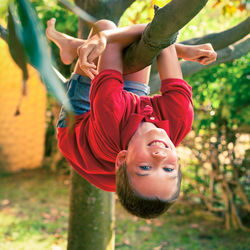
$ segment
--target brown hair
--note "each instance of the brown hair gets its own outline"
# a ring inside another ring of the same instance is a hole
[[[129,181],[129,178],[127,172],[127,166],[125,161],[119,167],[116,173],[116,192],[123,207],[130,213],[139,217],[147,219],[156,217],[164,213],[174,202],[178,197],[180,192],[181,182],[181,170],[178,171],[178,178],[177,189],[175,193],[167,200],[162,200],[156,197],[152,198],[144,197],[134,190]]]

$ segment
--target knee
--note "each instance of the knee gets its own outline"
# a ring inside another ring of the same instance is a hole
[[[113,29],[117,28],[116,24],[113,22],[109,20],[103,19],[100,20],[95,23],[100,30],[104,30]]]

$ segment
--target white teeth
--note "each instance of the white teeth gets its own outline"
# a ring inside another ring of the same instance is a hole
[[[160,142],[154,142],[149,145],[151,146],[155,145],[158,146],[166,148],[164,147],[166,147],[164,143]]]

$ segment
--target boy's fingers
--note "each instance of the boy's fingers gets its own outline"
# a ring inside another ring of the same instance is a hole
[[[206,50],[206,52],[202,52],[202,56],[196,60],[198,61],[196,62],[202,63],[200,64],[206,65],[211,63],[215,61],[216,61],[217,55],[217,53],[213,51],[209,51],[209,54]]]
[[[201,60],[200,63],[204,65],[207,65],[215,61],[215,59],[209,59],[205,58]]]
[[[89,69],[87,73],[91,80],[93,80],[96,75],[98,74],[97,70],[93,69]]]
[[[199,57],[210,57],[212,54],[212,52],[207,50],[202,49],[200,50],[199,51]]]
[[[88,75],[91,80],[95,79],[94,78],[94,74],[92,74],[89,70]]]
[[[89,62],[92,62],[101,55],[105,48],[106,47],[101,46],[97,47],[93,48],[93,49],[89,55],[88,58]]]
[[[81,60],[79,57],[79,63],[81,68],[91,68],[96,69],[96,65],[94,63],[90,63],[86,60],[88,59],[84,57],[85,58],[81,58]]]
[[[94,79],[94,78],[98,73],[99,72],[95,69],[91,68],[87,68],[83,67],[84,68],[81,68],[88,77],[92,80]]]
[[[98,56],[99,58],[100,53],[98,53],[95,51],[89,55],[88,58],[89,62],[93,62]]]
[[[93,63],[89,63],[88,56],[91,52],[93,48],[92,46],[88,46],[87,48],[85,47],[79,47],[77,51],[79,56],[79,59],[80,67],[95,68],[96,68],[96,65]]]
[[[91,68],[89,70],[92,74],[97,75],[98,73],[99,72],[95,69]]]

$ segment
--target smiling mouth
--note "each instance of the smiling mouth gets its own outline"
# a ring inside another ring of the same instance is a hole
[[[160,140],[155,140],[151,141],[148,145],[149,146],[156,146],[164,148],[168,148],[168,146],[164,141]]]

